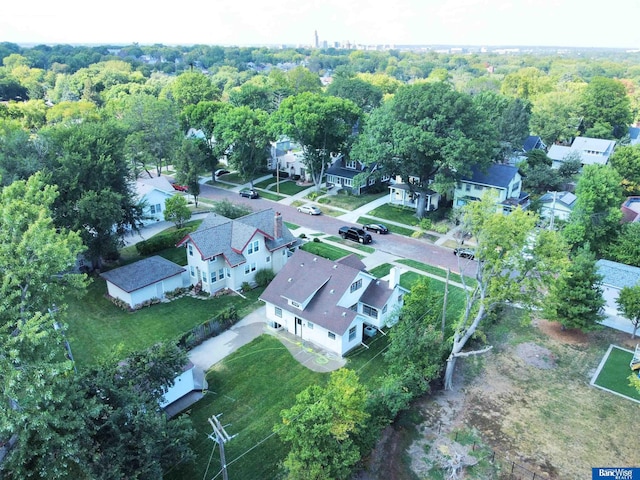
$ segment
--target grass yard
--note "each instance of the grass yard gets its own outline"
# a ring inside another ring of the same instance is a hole
[[[299,247],[303,250],[316,255],[332,260],[336,260],[344,257],[350,254],[351,252],[340,248],[335,246],[320,242],[308,242]],[[359,258],[363,258],[363,256],[358,254]]]
[[[352,195],[344,194],[340,193],[336,195],[327,195],[318,199],[318,203],[329,205],[345,209],[351,211],[386,195],[388,194],[383,192],[383,193],[372,194]]]
[[[81,299],[67,298],[68,310],[64,318],[69,327],[67,333],[76,362],[81,369],[83,364],[92,363],[106,356],[118,348],[122,348],[122,356],[131,351],[146,348],[159,341],[172,340],[216,315],[218,311],[232,304],[239,310],[240,318],[261,305],[257,298],[263,289],[256,289],[248,292],[246,300],[238,296],[227,296],[205,300],[186,297],[167,303],[161,303],[133,312],[127,312],[117,307],[105,297],[106,291],[106,282],[100,278],[95,278],[88,288],[86,296]]]
[[[390,232],[410,237],[415,231],[415,230],[386,223],[385,224],[388,228]],[[358,217],[357,223],[362,224],[362,225],[370,223],[381,223],[378,219],[364,216]]]
[[[419,222],[418,218],[415,215],[415,209],[403,207],[389,204],[385,204],[372,210],[368,213],[372,216],[397,222],[413,226],[417,226]]]
[[[300,228],[300,226],[296,224],[290,222],[286,222],[285,220],[284,225],[285,225],[291,230],[295,230],[299,228]]]
[[[285,198],[285,196],[270,192],[271,191],[260,190],[258,193],[262,198],[276,202],[284,198]]]
[[[388,263],[384,263],[374,268],[369,271],[371,274],[377,278],[381,278],[389,274],[391,270],[392,266],[392,265]]]
[[[267,189],[269,185],[276,182],[275,176],[274,178],[270,178],[263,180],[264,181],[254,183],[254,187],[257,188],[263,189]]]
[[[281,179],[279,187],[280,194],[292,196],[311,187],[313,185],[297,185],[296,181],[288,180],[282,181]],[[269,189],[271,192],[276,192],[278,186],[274,184]],[[274,180],[270,180],[271,184],[276,182]]]
[[[464,292],[461,288],[451,285],[449,285],[447,300],[447,318],[450,320],[457,320],[460,314],[464,309],[466,298]],[[400,285],[406,289],[410,290],[414,283],[424,277],[424,276],[415,272],[404,272],[400,278]],[[435,294],[444,295],[445,283],[434,279],[430,279],[430,287]]]
[[[615,346],[612,346],[598,375],[593,381],[594,385],[617,393],[640,402],[640,393],[634,388],[630,386],[628,378],[632,372],[628,366],[633,357],[633,353]]]
[[[409,259],[400,259],[396,262],[411,267],[439,277],[442,277],[443,281],[446,279],[446,270],[441,268],[429,265]],[[461,278],[459,274],[451,273],[449,277],[452,282],[462,283]],[[475,278],[466,277],[465,279],[467,286],[475,286],[476,282]]]
[[[350,247],[367,253],[371,253],[375,252],[375,248],[357,243],[350,240],[343,239],[339,237],[335,236],[330,236],[325,239],[335,243],[343,244]]]
[[[288,451],[277,435],[271,436],[274,426],[281,424],[280,411],[295,404],[295,395],[311,384],[325,384],[329,375],[313,372],[300,364],[279,340],[269,335],[262,335],[212,367],[207,374],[209,390],[205,397],[192,407],[190,418],[198,433],[192,445],[197,454],[197,461],[190,465],[181,465],[166,474],[165,479],[214,478],[221,468],[218,449],[212,454],[214,442],[207,437],[212,431],[207,419],[213,415],[223,414],[221,421],[229,434],[238,436],[225,444],[225,454],[229,478],[238,479],[267,479],[278,478],[278,464],[283,461]],[[256,448],[248,452],[253,446],[266,439]]]

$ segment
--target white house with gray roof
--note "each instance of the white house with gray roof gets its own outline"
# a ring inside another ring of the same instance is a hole
[[[272,328],[283,329],[305,341],[309,341],[326,350],[342,356],[362,343],[366,327],[378,329],[394,321],[407,290],[399,285],[399,270],[395,266],[388,281],[382,281],[367,273],[361,260],[353,254],[336,261],[329,260],[298,249],[260,297],[266,304],[266,321]]]
[[[163,299],[166,293],[188,285],[188,281],[183,274],[186,269],[160,256],[153,256],[128,265],[104,272],[100,275],[106,282],[109,296],[123,301],[133,309],[139,308],[143,304],[151,299]]]
[[[577,198],[573,193],[565,191],[559,192],[548,192],[540,197],[539,201],[541,205],[540,214],[541,217],[547,219],[554,217],[559,220],[568,221],[569,217],[575,206]]]
[[[552,160],[552,168],[557,169],[566,161],[574,157],[579,158],[582,166],[596,164],[606,165],[615,148],[615,141],[611,140],[599,139],[587,137],[576,137],[570,146],[556,145],[552,145],[547,154]]]
[[[137,200],[144,203],[143,216],[143,223],[146,224],[164,220],[165,202],[169,198],[178,193],[174,189],[169,181],[163,176],[149,178],[145,177],[138,178],[135,184]]]
[[[602,284],[603,292],[603,297],[606,302],[604,309],[604,313],[609,318],[602,323],[608,326],[629,332],[630,334],[633,328],[630,321],[626,319],[618,309],[616,301],[621,290],[625,287],[632,287],[640,283],[640,267],[632,266],[608,260],[601,259],[596,262],[596,266],[599,274],[603,276]]]
[[[211,294],[225,288],[239,290],[244,282],[254,284],[256,272],[262,269],[271,269],[275,273],[279,272],[287,262],[292,248],[298,245],[298,241],[284,224],[281,213],[268,209],[233,220],[214,213],[207,215],[197,230],[184,237],[176,246],[184,246],[187,250],[188,267],[191,284]]]
[[[524,209],[528,208],[530,202],[529,195],[522,191],[522,177],[517,167],[505,164],[492,164],[485,169],[475,166],[471,167],[471,176],[462,176],[458,181],[454,193],[453,205],[457,208],[465,205],[470,202],[480,200],[485,191],[492,190],[497,194],[497,209],[507,214],[519,206]]]

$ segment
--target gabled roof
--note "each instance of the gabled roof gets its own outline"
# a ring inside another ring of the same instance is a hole
[[[346,307],[338,306],[337,303],[345,292],[349,292],[350,286],[359,278],[370,277],[375,282],[373,278],[358,268],[354,268],[352,260],[345,256],[345,261],[332,261],[298,249],[274,279],[265,290],[260,298],[265,301],[291,312],[296,312],[295,308],[289,305],[287,299],[291,299],[301,304],[301,299],[307,300],[314,291],[313,297],[299,315],[309,321],[339,335],[343,335],[358,314]]]
[[[629,130],[630,144],[633,145],[640,143],[640,128],[632,126],[633,127],[629,127]]]
[[[373,164],[370,166],[356,160],[356,168],[354,169],[345,167],[346,158],[341,155],[326,171],[327,174],[345,178],[353,179],[357,175],[363,173],[369,173],[375,171],[377,168],[377,164]]]
[[[528,136],[525,140],[523,144],[523,149],[526,153],[535,149],[546,149],[546,146],[542,140],[540,136]]]
[[[171,184],[166,177],[162,176],[157,177],[147,178],[143,177],[136,180],[136,193],[141,197],[153,190],[157,190],[167,194],[168,195],[173,195],[175,192]]]
[[[577,198],[573,193],[565,191],[555,192],[555,202],[566,207],[567,209],[572,210],[575,205]],[[554,192],[548,192],[538,199],[543,204],[552,204],[554,201]]]
[[[393,293],[393,289],[389,289],[389,282],[380,280],[371,282],[361,297],[359,301],[377,309],[382,309]]]
[[[596,262],[596,266],[599,274],[603,276],[603,284],[615,287],[621,289],[624,287],[632,287],[639,283],[640,283],[640,267],[632,266],[608,260],[601,259]]]
[[[176,246],[181,246],[190,241],[205,261],[219,255],[223,255],[229,265],[234,267],[247,261],[242,253],[248,244],[257,233],[264,236],[266,246],[269,251],[273,251],[283,247],[295,244],[297,240],[283,223],[282,228],[282,234],[280,238],[275,238],[275,213],[273,209],[268,209],[233,220],[214,213],[207,215],[198,229],[185,237]]]
[[[579,154],[582,165],[599,164],[606,164],[615,147],[615,141],[611,140],[599,139],[588,137],[576,137],[570,146],[552,145],[548,153],[548,157],[557,162],[561,162],[565,160],[567,156],[573,153]]]
[[[472,173],[471,177],[462,176],[460,180],[470,183],[506,189],[514,178],[518,173],[518,168],[514,166],[503,164],[491,164],[485,171],[474,165],[472,168]]]
[[[160,256],[153,256],[125,266],[121,267],[100,274],[100,276],[114,285],[128,293],[135,291],[163,280],[181,274],[186,269]]]

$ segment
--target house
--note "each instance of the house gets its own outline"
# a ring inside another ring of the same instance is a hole
[[[611,140],[599,139],[587,137],[576,137],[570,146],[556,145],[552,145],[548,152],[548,157],[552,159],[552,168],[557,169],[567,160],[574,157],[579,158],[583,167],[586,165],[597,164],[606,165],[615,148],[615,141]]]
[[[426,211],[436,210],[438,207],[440,199],[440,195],[431,189],[421,192],[412,191],[411,185],[404,183],[400,176],[396,176],[396,180],[389,185],[389,204],[404,206],[412,208],[417,208],[420,195],[426,195],[425,206]],[[409,177],[409,183],[419,182],[419,178],[415,177]]]
[[[106,280],[108,293],[110,297],[120,300],[133,309],[138,308],[148,301],[165,298],[165,294],[188,285],[188,280],[184,274],[186,269],[160,256],[153,256],[122,267],[117,268],[100,274],[102,278]]]
[[[636,126],[631,126],[628,133],[629,135],[629,144],[632,146],[639,144],[640,144],[640,127]]]
[[[299,145],[291,141],[287,136],[282,136],[276,142],[271,142],[270,153],[270,158],[268,168],[272,170],[276,170],[276,168],[292,177],[297,176],[304,181],[308,180],[306,173],[306,168],[304,162],[304,155]]]
[[[362,343],[365,336],[373,334],[378,329],[396,320],[399,307],[403,305],[403,297],[408,291],[399,285],[399,269],[393,268],[389,282],[380,280],[365,271],[364,265],[358,257],[352,254],[335,262],[298,249],[260,297],[266,304],[266,321],[270,327],[285,330],[304,341],[308,341],[332,353],[342,356]]]
[[[525,140],[523,144],[523,148],[524,154],[537,149],[546,151],[547,147],[546,145],[539,136],[533,136],[529,135]]]
[[[177,193],[165,176],[162,176],[149,178],[138,178],[135,185],[137,198],[139,202],[144,202],[145,206],[143,212],[143,224],[164,220],[165,201]]]
[[[626,198],[621,207],[621,210],[623,214],[622,222],[626,223],[635,222],[640,222],[640,196],[630,196]]]
[[[540,215],[542,218],[549,219],[552,217],[559,220],[568,221],[569,217],[575,205],[577,198],[573,193],[565,191],[560,192],[548,192],[538,199],[541,205]]]
[[[343,188],[350,189],[351,193],[358,195],[364,193],[374,185],[389,182],[389,177],[376,178],[373,174],[378,168],[377,164],[369,166],[359,161],[346,158],[344,155],[340,154],[335,159],[330,167],[326,170],[326,180],[327,184],[335,185],[338,188]],[[355,186],[354,178],[358,175],[363,175],[363,183],[359,186]]]
[[[632,266],[608,260],[601,259],[596,262],[596,266],[599,274],[603,277],[602,281],[603,297],[605,301],[604,312],[607,317],[603,324],[631,333],[633,328],[631,322],[622,315],[618,308],[616,301],[622,288],[627,287],[632,287],[640,283],[640,267]]]
[[[190,283],[200,289],[211,294],[225,288],[239,290],[243,283],[255,284],[255,273],[262,269],[270,269],[278,273],[288,261],[291,249],[298,245],[298,241],[284,224],[281,213],[268,209],[233,220],[213,213],[207,216],[197,230],[184,237],[176,246],[187,248],[187,255]]]
[[[458,181],[454,193],[453,207],[461,207],[472,201],[478,201],[486,190],[494,190],[497,194],[498,209],[505,213],[509,213],[519,206],[525,209],[530,205],[529,195],[522,191],[522,177],[517,167],[505,164],[493,164],[484,170],[476,166],[472,167],[472,172],[470,176],[462,176]]]
[[[182,371],[175,378],[172,385],[166,389],[159,405],[169,417],[174,416],[203,397],[203,393],[208,387],[204,372],[201,368],[196,367],[190,360],[184,367]]]

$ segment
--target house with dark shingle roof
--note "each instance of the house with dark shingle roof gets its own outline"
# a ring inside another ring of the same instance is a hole
[[[122,300],[133,309],[138,308],[147,301],[154,299],[162,299],[168,293],[189,284],[183,276],[186,269],[160,256],[153,256],[128,265],[104,272],[100,276],[106,280],[109,296]]]
[[[207,216],[197,230],[184,237],[176,246],[187,248],[187,255],[190,283],[211,294],[225,288],[239,290],[244,282],[251,284],[255,283],[255,273],[262,269],[271,269],[277,274],[287,262],[292,249],[298,245],[298,241],[284,224],[281,214],[271,209],[253,213],[234,220],[212,213]]]
[[[298,249],[259,298],[266,303],[266,321],[270,327],[285,330],[303,340],[308,341],[326,350],[342,356],[362,343],[365,336],[365,327],[379,329],[394,322],[407,290],[399,285],[399,270],[395,266],[391,272],[389,281],[380,280],[365,271],[365,267],[361,260],[353,254],[336,261],[332,261]]]
[[[327,174],[326,180],[328,184],[334,185],[338,188],[343,188],[348,189],[355,195],[360,195],[375,185],[381,183],[388,183],[390,178],[387,176],[379,178],[373,174],[378,168],[378,164],[367,165],[359,161],[346,158],[340,153],[325,173]],[[357,186],[354,178],[358,175],[364,177],[362,184]]]
[[[498,197],[498,209],[507,214],[519,206],[524,209],[528,207],[530,202],[529,195],[522,191],[522,177],[517,167],[505,164],[492,164],[486,169],[482,169],[476,166],[472,167],[470,176],[462,176],[458,181],[454,193],[453,205],[457,208],[461,207],[472,201],[478,201],[487,190],[492,190],[496,192]]]

